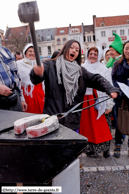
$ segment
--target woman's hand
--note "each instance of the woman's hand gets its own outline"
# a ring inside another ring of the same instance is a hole
[[[22,110],[25,112],[27,110],[27,106],[28,106],[25,101],[23,101],[21,102],[22,106]]]
[[[44,71],[44,67],[42,63],[41,62],[41,66],[36,65],[34,68],[34,73],[39,76],[43,76]]]
[[[112,110],[113,109],[106,109],[105,114],[109,114]]]
[[[0,95],[7,96],[9,96],[12,92],[10,88],[5,85],[0,84]]]
[[[110,96],[113,98],[117,98],[118,94],[117,92],[112,92]]]

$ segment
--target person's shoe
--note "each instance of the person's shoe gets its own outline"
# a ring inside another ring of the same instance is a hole
[[[114,153],[114,157],[119,158],[120,158],[120,152],[121,146],[115,146]]]
[[[95,152],[93,151],[89,151],[91,152],[87,152],[86,155],[90,157],[90,156],[94,156],[95,154]]]
[[[103,156],[104,158],[108,158],[110,155],[110,153],[108,149],[107,151],[105,151],[103,152]]]

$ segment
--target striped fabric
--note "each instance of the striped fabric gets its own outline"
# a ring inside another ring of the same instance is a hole
[[[10,52],[7,48],[0,46],[0,84],[5,85],[12,89],[13,89],[15,86],[18,92],[21,97],[21,100],[24,101],[24,99],[21,88],[21,82],[20,77],[19,75],[17,66],[14,55]]]

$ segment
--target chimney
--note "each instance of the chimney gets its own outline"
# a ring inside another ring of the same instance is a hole
[[[93,32],[95,32],[96,22],[96,15],[93,15]]]
[[[9,28],[8,25],[7,23],[6,30],[6,32]]]
[[[69,27],[71,27],[71,24],[69,24]]]

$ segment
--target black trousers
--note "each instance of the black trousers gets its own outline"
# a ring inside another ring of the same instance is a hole
[[[118,130],[117,125],[117,120],[118,112],[118,108],[121,106],[116,104],[115,103],[114,109],[115,115],[114,113],[116,125],[115,138],[115,145],[121,144],[120,145],[122,144],[123,134]]]

